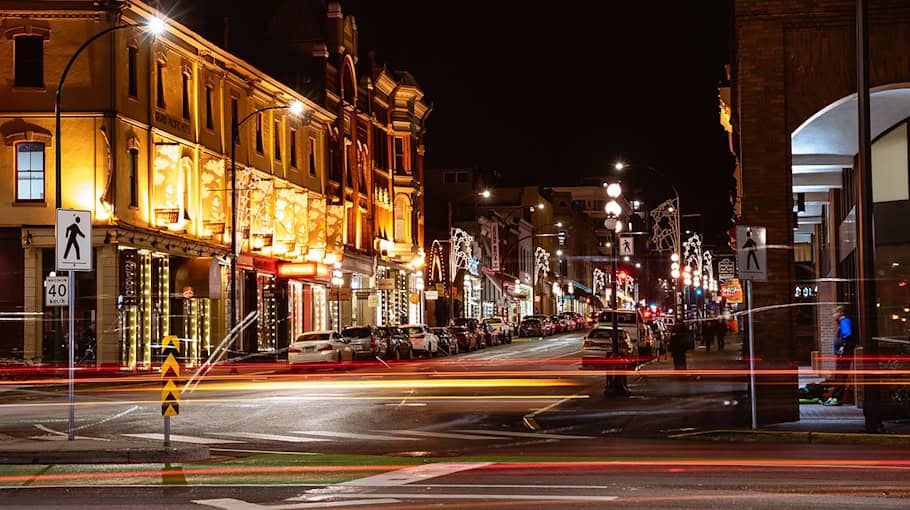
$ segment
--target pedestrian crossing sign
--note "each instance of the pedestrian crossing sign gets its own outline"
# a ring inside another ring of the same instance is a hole
[[[92,271],[92,228],[91,211],[60,208],[56,210],[55,236],[56,240],[56,271]]]
[[[766,227],[739,225],[736,228],[737,271],[739,278],[743,280],[767,281],[767,270]]]

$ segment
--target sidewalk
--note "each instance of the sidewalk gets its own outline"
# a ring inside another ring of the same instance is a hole
[[[63,436],[49,440],[16,439],[0,434],[0,464],[103,464],[178,462],[186,462],[206,460],[210,457],[208,448],[204,446],[173,443],[167,447],[158,441],[118,440],[106,440],[78,437],[73,441],[69,441]]]

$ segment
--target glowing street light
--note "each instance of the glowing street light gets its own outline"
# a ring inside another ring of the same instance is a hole
[[[618,171],[622,171],[625,167],[626,166],[623,162],[619,161],[614,164],[614,169]]]
[[[484,198],[490,198],[491,194],[490,190],[486,189],[481,192],[481,196]]]
[[[622,191],[620,184],[616,183],[610,183],[607,187],[607,193],[610,198],[617,198],[621,195]]]

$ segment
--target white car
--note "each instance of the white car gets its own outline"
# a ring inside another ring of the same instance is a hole
[[[489,317],[484,319],[483,318],[483,323],[489,326],[492,330],[495,336],[499,337],[501,343],[511,343],[512,335],[512,330],[511,326],[499,317]]]
[[[622,369],[629,368],[626,366],[618,366],[610,360],[613,356],[613,344],[614,332],[612,327],[602,326],[596,326],[585,336],[582,351],[582,368],[594,368],[607,369],[611,368]],[[619,327],[619,343],[621,356],[627,358],[637,355],[633,340],[625,329]]]
[[[436,355],[439,351],[439,338],[425,325],[415,325],[404,325],[400,328],[405,331],[408,335],[413,351],[424,352],[431,356]]]
[[[288,364],[292,369],[298,368],[302,365],[309,365],[319,363],[341,363],[354,361],[354,352],[348,341],[335,331],[313,331],[299,335],[295,341],[288,347]]]

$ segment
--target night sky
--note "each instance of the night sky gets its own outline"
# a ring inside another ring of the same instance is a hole
[[[585,176],[605,177],[618,158],[656,167],[674,179],[682,195],[683,212],[704,212],[708,238],[722,234],[730,214],[728,192],[734,185],[726,135],[719,124],[717,90],[728,55],[729,0],[600,1],[535,3],[500,0],[393,0],[342,0],[343,13],[354,15],[359,29],[361,59],[374,49],[378,60],[395,69],[407,70],[417,79],[434,108],[428,122],[426,166],[430,169],[474,166],[502,174],[502,185],[563,185],[577,183]],[[226,3],[202,0],[170,0],[176,19],[198,15],[214,17],[214,10],[231,10],[231,51],[243,55],[262,33],[261,24],[284,0]],[[639,173],[658,195],[671,193],[650,172]]]

